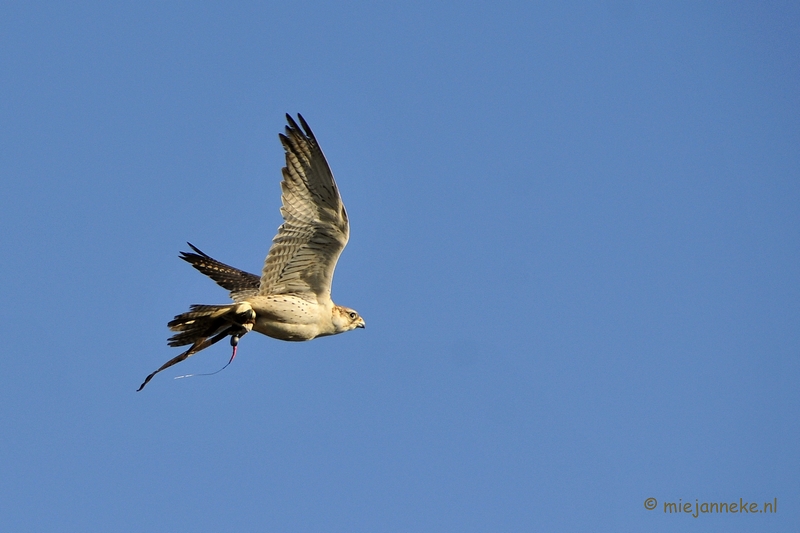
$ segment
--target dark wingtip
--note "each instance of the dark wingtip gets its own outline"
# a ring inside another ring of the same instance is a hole
[[[287,132],[291,133],[292,130],[299,131],[300,129],[295,121],[290,114],[286,114],[286,119],[288,124],[287,128]]]
[[[315,140],[315,137],[311,129],[303,117],[299,112],[297,115],[301,125],[303,129],[308,137]]]
[[[314,134],[302,115],[303,114],[297,113],[297,117],[301,126],[299,126],[293,117],[287,113],[286,118],[288,125],[286,129],[287,135],[291,135],[295,132],[316,141]]]
[[[185,252],[181,251],[179,254],[179,258],[190,263],[194,265],[194,259],[198,256],[203,259],[211,259],[209,256],[190,243],[188,241],[187,243],[192,249],[196,254],[196,255],[190,252]]]

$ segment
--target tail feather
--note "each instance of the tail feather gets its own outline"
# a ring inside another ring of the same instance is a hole
[[[178,332],[168,340],[168,344],[173,347],[191,344],[190,348],[181,354],[170,360],[148,376],[137,390],[141,391],[146,385],[157,373],[182,361],[230,335],[238,338],[250,331],[254,325],[256,316],[250,305],[246,303],[225,305],[191,305],[190,311],[176,316],[168,325],[173,330]]]
[[[230,325],[231,321],[226,316],[236,305],[223,305],[219,306],[203,305],[191,305],[190,311],[176,316],[168,325],[171,330],[179,332],[172,336],[168,341],[169,346],[176,347],[194,343],[200,338],[211,337]]]

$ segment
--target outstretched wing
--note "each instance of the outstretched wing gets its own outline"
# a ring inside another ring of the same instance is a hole
[[[196,269],[213,280],[220,286],[229,291],[231,299],[235,301],[240,301],[257,294],[260,282],[260,278],[256,275],[235,268],[215,260],[190,243],[186,243],[197,253],[181,252],[180,257],[192,265]]]
[[[332,173],[320,148],[311,130],[301,115],[297,115],[303,129],[287,114],[286,135],[278,135],[285,149],[286,165],[283,170],[281,213],[285,222],[280,226],[267,256],[260,281],[259,294],[264,295],[280,294],[315,295],[318,301],[329,299],[332,279],[336,263],[349,238],[349,225],[347,215]]]

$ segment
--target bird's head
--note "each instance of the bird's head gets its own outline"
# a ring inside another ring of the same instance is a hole
[[[355,310],[340,306],[334,306],[332,314],[332,321],[337,333],[349,331],[358,328],[365,328],[365,321]]]

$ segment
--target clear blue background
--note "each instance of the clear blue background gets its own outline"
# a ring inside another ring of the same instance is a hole
[[[4,531],[136,531],[436,532],[541,531],[796,531],[800,512],[800,12],[797,2],[674,2],[658,5],[619,0],[599,3],[472,2],[68,3],[4,2],[0,8],[0,337],[0,528]],[[175,375],[216,370],[228,360],[229,346],[219,345],[160,375],[141,394],[134,391],[148,373],[179,352],[166,346],[167,321],[193,303],[225,303],[227,294],[176,257],[187,240],[226,263],[258,273],[279,220],[282,113],[299,111],[307,118],[327,155],[350,213],[353,234],[336,270],[333,298],[365,316],[368,329],[297,345],[248,334],[233,365],[217,376],[173,381]],[[768,515],[665,516],[662,501],[739,501],[779,501],[778,512]],[[660,501],[654,512],[642,506],[648,496]]]

